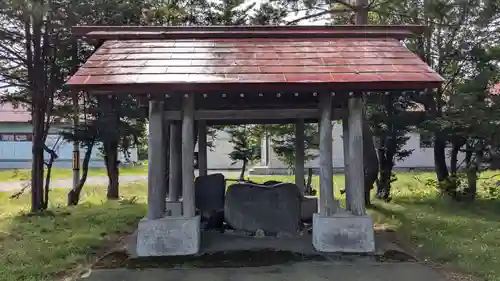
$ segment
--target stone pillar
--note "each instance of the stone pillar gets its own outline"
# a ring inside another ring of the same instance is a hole
[[[198,120],[198,162],[199,176],[206,176],[207,174],[207,130],[206,121],[202,120]]]
[[[169,191],[169,201],[173,202],[177,202],[179,198],[182,187],[182,157],[181,153],[182,147],[182,129],[181,122],[175,122],[171,123],[170,138],[170,162]]]
[[[169,148],[170,152],[169,163],[170,168],[169,171],[169,191],[166,209],[166,214],[172,216],[182,216],[182,203],[178,201],[181,194],[182,184],[182,157],[181,153],[182,147],[182,129],[181,122],[175,121],[170,124],[170,139]]]
[[[314,214],[313,219],[313,245],[315,249],[321,252],[339,252],[362,253],[373,252],[375,248],[373,225],[371,217],[364,215],[364,206],[360,205],[364,203],[363,182],[363,162],[362,117],[362,102],[361,97],[352,96],[348,102],[349,114],[347,123],[348,125],[348,137],[344,136],[344,140],[348,142],[347,160],[349,169],[348,176],[348,186],[351,212],[342,211],[337,207],[339,211],[333,214],[328,215],[324,215],[320,212],[327,213],[321,205],[319,214]],[[327,171],[322,169],[331,163],[327,163],[327,158],[332,158],[331,151],[324,147],[332,143],[330,138],[327,142],[323,143],[325,138],[328,138],[328,134],[331,136],[331,130],[327,133],[328,130],[323,123],[326,123],[328,111],[325,107],[330,104],[325,102],[326,98],[324,98],[320,101],[321,105],[320,146],[321,180],[320,201],[324,206],[326,199],[332,200],[333,196],[325,198],[323,193],[333,189],[322,188],[327,185],[326,178]],[[331,176],[329,179],[331,184]]]
[[[375,251],[375,240],[373,230],[373,223],[369,216],[364,215],[363,170],[363,128],[362,123],[363,103],[361,97],[350,94],[348,105],[348,110],[349,114],[347,122],[348,126],[348,137],[344,136],[344,141],[347,141],[348,147],[347,151],[348,173],[348,190],[351,212],[346,212],[337,207],[338,212],[328,216],[321,213],[313,215],[313,245],[315,249],[321,252],[369,253]],[[327,136],[326,132],[320,133],[320,157],[324,155],[326,156],[320,159],[323,170],[323,158],[332,157],[330,150],[328,154],[322,150],[323,146],[323,141]],[[326,120],[327,111],[324,107],[327,103],[321,100],[321,121]],[[320,192],[320,202],[324,202],[323,195],[324,189],[322,185]],[[321,124],[320,131],[326,131],[325,125]],[[323,178],[320,184],[325,185],[328,183],[323,183]],[[320,212],[323,211],[324,207],[320,207]],[[326,174],[326,171],[321,170],[321,172]],[[331,145],[331,138],[328,143]]]
[[[348,141],[348,158],[349,171],[348,176],[350,200],[349,201],[350,210],[354,215],[361,216],[365,215],[364,186],[363,140],[363,105],[362,96],[356,95],[349,98],[348,105],[348,130],[349,134]]]
[[[165,168],[166,159],[163,150],[165,143],[163,123],[163,113],[164,111],[163,102],[159,101],[149,101],[149,127],[148,150],[148,219],[152,220],[162,218],[165,212],[166,197]]]
[[[164,199],[167,199],[170,192],[170,179],[169,181],[170,175],[170,132],[171,126],[170,128],[171,121],[169,120],[164,120],[163,123],[164,132],[163,130],[164,142],[164,144],[162,148],[162,152],[164,155],[165,164],[164,169],[164,173],[166,189],[166,198]]]
[[[304,134],[305,128],[305,124],[303,119],[298,119],[296,123],[296,142],[295,147],[296,151],[295,168],[295,183],[300,189],[305,194],[305,178],[304,174],[305,150],[305,139]]]
[[[342,120],[343,138],[343,150],[344,158],[343,156],[344,165],[344,169],[345,187],[344,187],[346,198],[346,208],[349,212],[350,211],[351,201],[352,200],[351,193],[351,189],[349,185],[349,172],[350,168],[349,163],[349,145],[348,147],[349,140],[348,117],[349,116],[345,115]]]
[[[319,107],[320,111],[320,126],[319,130],[320,138],[320,180],[319,211],[320,216],[330,216],[336,212],[337,208],[333,192],[333,175],[332,144],[333,140],[332,137],[331,110],[332,97],[330,93],[323,93],[320,97]]]
[[[182,149],[174,149],[172,159],[180,158],[171,167],[175,172],[180,160],[182,164],[182,178],[184,199],[182,205],[182,212],[175,213],[175,210],[181,209],[179,202],[174,202],[166,207],[165,192],[158,192],[157,187],[164,187],[164,185],[157,185],[156,181],[165,180],[164,167],[166,160],[161,152],[161,147],[164,143],[163,139],[158,132],[162,132],[163,110],[163,102],[150,102],[149,172],[148,189],[148,218],[140,221],[138,225],[136,251],[138,257],[155,256],[193,255],[199,252],[201,240],[200,233],[200,216],[195,216],[194,193],[194,155],[193,151],[194,143],[194,96],[188,94],[183,100],[183,116],[182,127],[179,123],[173,125],[172,132],[174,136],[171,140],[173,149],[180,141],[179,135],[182,135]],[[173,184],[170,193],[174,190],[179,191],[178,184]],[[163,214],[166,208],[167,216],[156,218],[159,213]],[[173,205],[177,209],[170,209]],[[174,176],[173,179],[179,178]]]
[[[195,102],[193,94],[186,94],[183,98],[182,134],[182,166],[183,206],[183,217],[191,217],[195,216],[195,207],[194,184],[194,150],[193,152],[194,144],[194,120]]]

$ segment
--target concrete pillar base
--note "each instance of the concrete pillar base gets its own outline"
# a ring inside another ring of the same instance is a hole
[[[167,199],[166,206],[166,213],[165,211],[166,216],[178,217],[182,216],[182,202],[176,202],[168,201]]]
[[[136,250],[139,257],[156,256],[168,256],[191,255],[197,254],[200,249],[200,215],[193,217],[166,217],[154,220],[149,220],[145,218],[140,221],[138,226]]]
[[[338,213],[328,217],[322,216],[317,213],[313,215],[313,245],[315,249],[321,252],[335,252],[358,253],[370,253],[375,251],[375,246],[373,225],[371,217],[367,216],[355,216],[346,212]]]

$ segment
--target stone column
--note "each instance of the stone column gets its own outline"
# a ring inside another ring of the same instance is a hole
[[[202,120],[198,120],[198,162],[199,176],[206,176],[207,174],[207,130],[206,121]]]
[[[182,147],[182,127],[180,122],[175,121],[171,124],[170,135],[170,165],[169,188],[169,201],[173,202],[177,202],[179,198],[182,187],[182,157],[181,153]]]
[[[164,120],[163,123],[164,132],[163,130],[164,142],[164,144],[162,148],[162,152],[164,155],[165,164],[164,169],[164,173],[166,189],[166,200],[168,197],[168,195],[170,191],[170,179],[169,181],[170,175],[170,132],[171,126],[170,128],[171,121],[169,120]]]
[[[162,101],[149,101],[149,127],[148,150],[148,219],[152,220],[161,218],[164,216],[166,204],[166,192],[167,190],[165,180],[165,166],[166,160],[163,151],[163,147],[165,143],[163,123],[163,115],[164,109]]]
[[[363,103],[361,93],[357,93],[349,98],[348,105],[348,130],[349,134],[348,139],[348,160],[349,171],[348,176],[350,200],[349,199],[349,204],[352,214],[359,216],[365,215],[364,188],[363,134]]]
[[[183,98],[182,134],[182,166],[183,206],[183,217],[191,217],[195,216],[195,207],[194,184],[194,154],[193,150],[194,144],[194,120],[195,102],[193,94],[186,94]]]
[[[304,134],[305,128],[305,124],[303,119],[298,119],[296,122],[296,128],[295,137],[296,141],[295,146],[296,151],[295,168],[295,183],[300,189],[305,194],[305,178],[304,174],[305,150],[305,142],[304,144],[305,139]]]
[[[333,141],[332,137],[331,110],[332,97],[330,93],[323,93],[320,97],[319,107],[320,113],[320,126],[319,130],[320,138],[320,191],[318,208],[320,216],[330,216],[338,210],[334,200],[333,187],[333,175],[332,144]]]
[[[341,252],[362,253],[373,252],[375,249],[374,234],[372,221],[369,216],[364,215],[364,202],[363,183],[364,179],[363,162],[362,115],[363,106],[361,97],[351,95],[350,99],[348,103],[348,137],[343,136],[348,143],[347,159],[349,168],[348,177],[348,184],[351,212],[339,212],[329,215],[322,215],[329,210],[324,207],[325,205],[329,207],[326,201],[331,199],[335,207],[334,211],[339,209],[338,203],[333,199],[333,195],[329,192],[327,198],[323,198],[325,192],[332,191],[331,183],[333,179],[328,175],[329,182],[326,181],[328,171],[323,171],[324,167],[332,164],[327,162],[327,158],[331,159],[331,153],[326,146],[332,143],[331,138],[331,129],[327,133],[328,130],[325,124],[327,119],[328,111],[325,107],[331,105],[325,101],[326,97],[320,101],[321,114],[320,137],[321,188],[320,193],[320,214],[313,214],[313,232],[312,230],[313,245],[316,250],[323,252]],[[328,141],[323,141],[330,136]],[[331,127],[328,121],[328,127]],[[323,188],[329,184],[330,186]]]
[[[351,189],[349,185],[349,172],[350,168],[349,163],[349,148],[348,143],[349,145],[349,136],[348,117],[349,116],[345,115],[342,120],[343,138],[343,150],[344,158],[343,156],[344,166],[345,189],[346,201],[346,208],[349,212],[350,211],[351,201],[352,200],[351,195]]]

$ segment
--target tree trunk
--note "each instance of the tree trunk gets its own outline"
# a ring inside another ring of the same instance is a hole
[[[458,162],[458,153],[460,152],[460,148],[464,146],[465,145],[465,141],[464,140],[460,138],[461,139],[455,139],[452,143],[452,148],[450,158],[450,173],[452,176],[456,176],[458,172],[459,167]]]
[[[477,183],[479,164],[479,155],[474,155],[474,147],[471,145],[467,145],[465,158],[466,166],[467,184],[468,184],[467,188],[464,192],[463,196],[465,200],[470,201],[474,201],[476,197],[477,189]]]
[[[468,187],[465,193],[466,199],[466,200],[470,201],[474,201],[476,199],[477,189],[477,183],[478,175],[477,177],[478,172],[477,165],[473,164],[468,170],[467,168],[467,175]]]
[[[109,141],[104,143],[105,164],[106,166],[108,178],[109,179],[107,191],[107,200],[114,200],[119,199],[119,171],[118,164],[119,166],[118,157],[118,141]]]
[[[243,162],[242,168],[239,179],[241,180],[239,181],[244,181],[245,172],[247,164],[247,162],[245,159]]]
[[[435,170],[437,178],[438,181],[441,182],[447,180],[448,180],[449,176],[448,167],[447,169],[446,160],[446,155],[445,151],[446,147],[446,142],[441,138],[440,133],[436,133],[435,135],[434,144],[434,154]]]
[[[107,172],[108,179],[107,198],[110,200],[115,200],[119,198],[119,185],[118,152],[120,136],[120,133],[117,129],[113,130],[109,130],[109,128],[119,128],[119,124],[120,120],[118,111],[118,107],[120,106],[119,102],[112,97],[108,98],[102,98],[98,99],[100,115],[99,113],[100,124],[99,125],[101,132],[104,156],[104,160]]]
[[[368,121],[364,117],[363,126],[363,146],[364,170],[364,181],[365,201],[365,205],[368,206],[371,204],[370,195],[371,190],[373,187],[378,175],[378,169],[379,163],[373,140],[373,134],[368,124]]]
[[[376,194],[376,198],[377,198],[381,199],[384,192],[384,187],[382,179],[383,177],[384,157],[385,157],[384,146],[385,142],[386,144],[385,137],[384,135],[379,141],[377,149],[378,149],[378,157],[379,173],[379,177],[376,181],[376,189],[377,187]]]
[[[47,209],[48,208],[49,196],[50,188],[51,174],[51,170],[54,162],[58,157],[58,156],[54,150],[54,148],[52,149],[48,148],[44,143],[44,151],[46,151],[50,156],[48,163],[46,164],[47,168],[47,174],[45,179],[44,194],[43,205],[43,209]]]
[[[390,193],[392,169],[387,165],[383,165],[385,166],[381,168],[380,172],[380,176],[379,180],[377,184],[377,192],[376,197],[382,200],[387,201],[388,201],[390,197]]]
[[[46,209],[48,208],[49,197],[50,187],[51,175],[51,171],[53,164],[54,159],[51,158],[47,164],[47,172],[45,180],[44,195],[44,197],[43,208]]]
[[[458,159],[459,147],[458,147],[454,144],[451,152],[450,159],[450,172],[452,176],[456,176],[458,168]]]
[[[36,212],[44,209],[44,185],[43,181],[44,175],[44,139],[43,135],[44,131],[44,124],[43,115],[38,108],[38,106],[34,105],[32,117],[33,121],[33,129],[32,152],[32,160],[31,183],[31,211]]]
[[[87,146],[87,150],[84,156],[83,162],[82,165],[82,176],[79,181],[79,183],[76,187],[69,192],[67,197],[68,199],[68,206],[74,206],[78,205],[80,197],[81,191],[82,190],[85,183],[88,175],[89,165],[94,144],[94,142],[93,142]]]
[[[389,147],[387,152],[382,156],[384,157],[379,156],[381,160],[380,163],[380,174],[379,179],[377,183],[377,192],[376,197],[382,200],[386,201],[390,201],[390,195],[391,183],[393,164],[393,159],[395,152],[395,148]]]

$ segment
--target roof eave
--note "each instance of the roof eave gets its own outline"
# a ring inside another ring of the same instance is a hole
[[[433,89],[438,88],[442,85],[442,81],[374,81],[372,82],[352,82],[322,83],[314,82],[292,83],[287,82],[279,83],[272,83],[266,82],[260,83],[246,82],[232,83],[142,83],[120,84],[67,84],[71,88],[86,91],[90,94],[98,95],[101,94],[118,95],[131,94],[149,94],[154,95],[172,93],[178,94],[191,93],[222,93],[221,91],[229,93],[234,92],[242,92],[242,89],[252,89],[251,92],[266,92],[270,91],[283,92],[289,91],[296,92],[306,92],[308,93],[326,91],[403,91],[426,89]]]
[[[226,26],[182,27],[178,26],[172,27],[148,26],[73,26],[72,31],[74,36],[94,40],[127,40],[144,39],[148,40],[161,39],[211,39],[234,38],[348,38],[394,38],[399,40],[422,34],[427,27],[420,25],[396,25],[392,26],[378,25],[340,25],[338,26]]]

